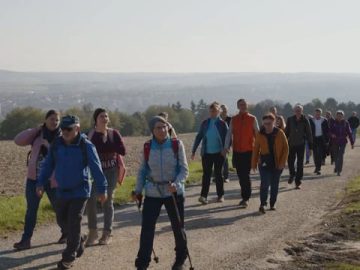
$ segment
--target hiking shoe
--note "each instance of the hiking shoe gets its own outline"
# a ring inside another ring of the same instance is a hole
[[[270,210],[272,211],[276,211],[276,207],[274,206],[270,206]]]
[[[31,241],[29,240],[21,240],[21,241],[16,243],[13,245],[14,249],[16,249],[18,251],[26,250],[31,248]]]
[[[57,265],[57,268],[61,270],[69,269],[73,266],[73,262],[71,262],[59,261]]]
[[[240,207],[243,208],[247,208],[249,204],[248,201],[244,200],[241,200],[239,204]]]
[[[208,202],[207,198],[200,196],[198,200],[201,204],[205,205],[209,203]]]
[[[295,188],[296,190],[300,190],[301,189],[301,185],[297,185]]]
[[[88,235],[87,234],[87,239],[85,245],[87,247],[93,246],[96,245],[96,242],[98,238],[98,233],[97,229],[90,229]]]
[[[341,176],[341,173],[339,172],[337,172],[337,176]]]
[[[266,214],[264,206],[260,206],[259,208],[259,212],[262,214]]]
[[[292,176],[291,175],[288,181],[288,184],[292,184],[294,180],[294,177]]]
[[[76,257],[79,258],[83,255],[85,248],[85,243],[87,239],[87,235],[83,235],[81,238],[80,245],[77,251],[77,253]]]
[[[107,245],[111,243],[111,237],[112,239],[111,232],[109,231],[105,231],[104,229],[102,236],[99,241],[99,245]]]
[[[180,265],[174,264],[171,269],[174,270],[185,270],[185,266],[182,264]]]
[[[60,244],[66,244],[67,240],[67,235],[66,234],[62,234],[60,238],[57,243]]]
[[[321,175],[321,173],[322,172],[318,171],[317,170],[316,175]]]
[[[223,203],[224,201],[224,196],[220,196],[222,197],[218,197],[217,202],[219,203]]]
[[[230,181],[227,177],[225,180],[224,178],[224,183],[229,183]]]

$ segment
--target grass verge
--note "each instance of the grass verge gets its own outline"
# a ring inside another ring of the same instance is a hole
[[[24,196],[0,196],[0,236],[4,236],[11,232],[22,230],[24,225],[24,220],[26,209],[26,202]],[[124,204],[130,201],[130,195],[135,186],[136,177],[132,176],[127,176],[123,185],[116,189],[114,203],[117,206]],[[54,221],[55,215],[49,202],[45,195],[41,201],[38,213],[37,223],[42,224]],[[201,181],[202,171],[201,162],[197,161],[189,162],[190,177],[187,180],[186,184],[194,184]]]

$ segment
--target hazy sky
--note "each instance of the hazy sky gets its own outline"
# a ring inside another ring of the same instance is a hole
[[[27,71],[110,71],[131,72],[135,71],[152,72],[226,72],[259,71],[297,72],[303,71],[324,72],[360,72],[360,0],[352,0],[213,0],[98,0],[0,0],[0,69]]]

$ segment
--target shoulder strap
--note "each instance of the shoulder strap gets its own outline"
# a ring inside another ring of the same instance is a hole
[[[149,161],[150,152],[151,148],[151,144],[152,140],[148,140],[150,141],[145,142],[144,147],[144,159],[146,163]]]
[[[175,138],[173,138],[171,142],[172,144],[172,148],[174,153],[177,160],[179,159],[178,155],[179,151],[179,140]]]

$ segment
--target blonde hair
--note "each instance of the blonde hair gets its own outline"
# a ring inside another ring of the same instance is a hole
[[[221,110],[221,104],[220,103],[215,101],[216,102],[211,103],[209,107],[211,109],[215,109],[219,111]]]

